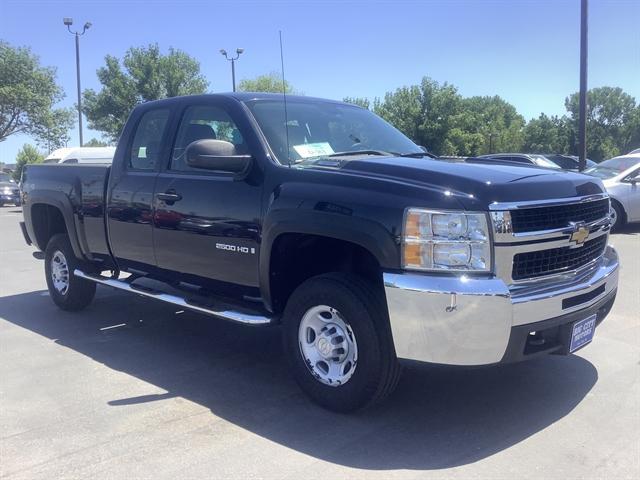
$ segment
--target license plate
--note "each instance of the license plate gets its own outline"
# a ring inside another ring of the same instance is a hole
[[[576,322],[573,326],[569,351],[573,352],[591,342],[594,336],[597,316],[596,313],[587,318]]]

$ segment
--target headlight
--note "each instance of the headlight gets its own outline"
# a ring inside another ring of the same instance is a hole
[[[409,269],[439,271],[453,271],[488,272],[491,268],[491,247],[486,213],[448,212],[433,211],[416,208],[409,208],[406,213],[403,235],[403,267]]]

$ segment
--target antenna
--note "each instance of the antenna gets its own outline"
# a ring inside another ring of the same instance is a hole
[[[283,98],[284,104],[285,129],[286,136],[286,140],[287,162],[289,167],[291,167],[289,142],[288,127],[287,99],[286,96],[286,87],[284,67],[283,50],[282,35],[282,31],[279,30],[280,53],[281,61],[282,87]]]

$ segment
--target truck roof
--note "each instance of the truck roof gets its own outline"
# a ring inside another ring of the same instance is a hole
[[[187,101],[191,101],[195,98],[207,99],[224,97],[228,98],[232,98],[242,102],[247,102],[257,100],[270,100],[283,101],[283,93],[251,92],[224,92],[220,93],[183,96],[174,97],[146,102],[137,106],[155,105],[154,106],[167,104],[168,105],[177,105]],[[321,102],[341,104],[345,104],[345,102],[334,100],[308,96],[287,94],[287,101],[299,102],[299,101],[312,103]]]

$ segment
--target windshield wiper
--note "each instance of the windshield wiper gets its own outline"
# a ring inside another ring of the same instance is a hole
[[[392,156],[397,155],[396,153],[379,150],[374,150],[368,149],[366,150],[361,150],[340,152],[336,152],[332,154],[322,156],[327,157],[350,156],[361,155],[365,155],[388,156]]]
[[[436,158],[436,156],[428,152],[407,152],[409,153],[404,153],[396,155],[399,157],[414,158],[424,158],[422,157]]]

